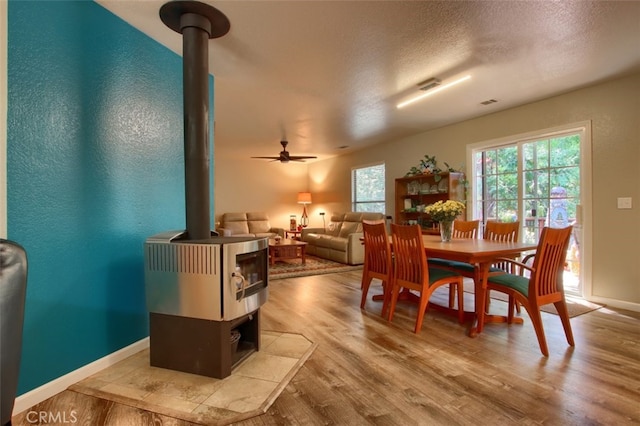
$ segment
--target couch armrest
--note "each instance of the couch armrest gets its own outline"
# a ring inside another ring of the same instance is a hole
[[[363,236],[362,231],[357,233],[352,233],[348,235],[348,244],[347,248],[348,254],[348,263],[353,265],[358,264],[364,263],[364,244],[362,240]]]
[[[301,235],[301,240],[304,241],[306,236],[311,233],[321,234],[325,234],[326,233],[324,228],[302,228]]]
[[[274,233],[275,233],[281,237],[284,238],[285,234],[284,233],[284,229],[282,228],[272,228],[268,231]]]
[[[362,245],[363,247],[364,243],[363,240],[364,236],[362,232],[357,232],[359,233],[352,233],[348,235],[349,243],[350,244],[355,244]]]

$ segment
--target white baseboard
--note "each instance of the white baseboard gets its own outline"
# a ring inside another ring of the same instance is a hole
[[[640,312],[640,304],[621,300],[594,296],[592,294],[587,300],[592,302],[601,304],[606,305],[606,307],[614,308],[623,309],[636,312]]]
[[[65,390],[70,386],[136,353],[149,347],[149,336],[143,339],[106,356],[69,373],[30,391],[17,397],[15,401],[13,413],[14,416],[55,395]]]

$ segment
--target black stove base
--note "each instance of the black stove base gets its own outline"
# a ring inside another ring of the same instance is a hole
[[[259,309],[252,313],[231,321],[216,321],[154,313],[150,313],[150,365],[157,367],[222,379],[229,376],[233,368],[252,353],[259,350],[260,338]]]

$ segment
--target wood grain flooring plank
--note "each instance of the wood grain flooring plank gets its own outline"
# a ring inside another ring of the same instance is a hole
[[[416,315],[416,306],[408,303],[399,304],[392,324],[380,316],[381,303],[367,300],[364,311],[359,309],[361,271],[271,281],[269,301],[261,310],[262,329],[302,334],[318,346],[266,413],[234,424],[241,425],[469,425],[481,424],[538,425],[640,424],[640,313],[604,308],[570,319],[576,340],[576,348],[568,347],[558,316],[542,313],[550,354],[547,359],[541,355],[533,328],[527,314],[523,313],[524,325],[489,324],[476,339],[466,336],[470,324],[459,325],[455,319],[434,310],[427,311],[421,334],[412,333]],[[79,425],[151,425],[192,426],[186,422],[131,407],[65,391],[33,408],[68,413],[77,409]],[[506,302],[492,301],[491,312],[506,313]],[[449,294],[445,291],[433,295],[440,303],[447,304]],[[29,424],[23,414],[14,417],[14,425]],[[473,295],[465,294],[465,304],[469,310],[473,305]],[[379,283],[373,282],[369,295],[380,293]]]

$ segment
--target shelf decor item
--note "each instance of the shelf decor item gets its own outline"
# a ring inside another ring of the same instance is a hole
[[[439,222],[441,238],[443,242],[447,242],[451,240],[453,226],[453,222],[457,216],[458,216],[464,211],[465,205],[461,201],[449,200],[444,201],[440,200],[435,203],[425,207],[425,213],[427,213],[433,221]]]
[[[424,159],[420,159],[420,169],[423,174],[437,174],[441,172],[441,169],[437,165],[437,161],[435,156],[424,155]]]

